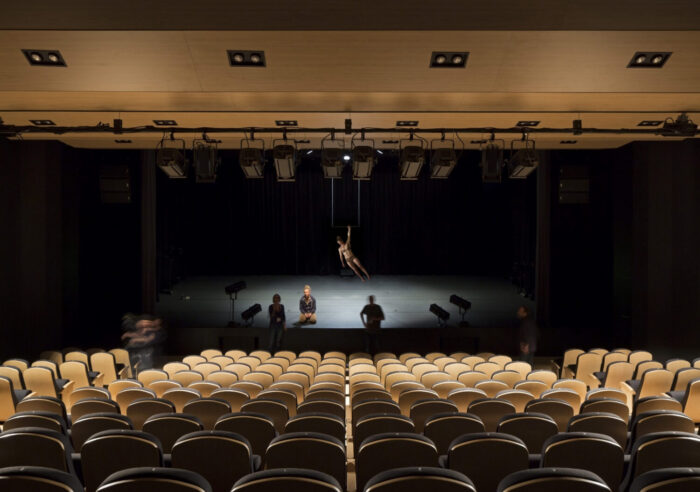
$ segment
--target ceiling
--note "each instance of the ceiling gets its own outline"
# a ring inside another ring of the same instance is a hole
[[[669,1],[661,13],[658,2],[618,2],[604,10],[604,2],[591,2],[588,12],[561,2],[534,2],[527,10],[518,2],[493,2],[476,8],[474,2],[431,2],[432,11],[426,11],[427,2],[404,1],[404,7],[415,7],[395,16],[384,14],[386,29],[367,10],[360,19],[357,10],[369,2],[295,2],[296,12],[283,15],[288,2],[262,1],[246,6],[230,19],[234,27],[224,29],[217,8],[177,11],[149,10],[138,2],[120,2],[119,8],[69,0],[69,8],[47,15],[47,2],[26,1],[24,17],[15,4],[0,18],[0,118],[7,124],[28,126],[30,119],[49,119],[61,126],[97,125],[121,117],[125,127],[152,125],[154,119],[173,119],[182,127],[273,127],[276,119],[294,119],[304,128],[343,127],[345,118],[352,118],[353,128],[374,127],[393,128],[398,120],[417,120],[422,128],[512,127],[520,120],[540,121],[539,127],[569,128],[573,119],[582,118],[584,128],[634,128],[641,120],[663,120],[684,111],[700,122],[700,31],[690,29],[700,25],[700,2]],[[55,138],[77,147],[106,148],[154,148],[161,133],[115,135],[102,132],[78,134],[25,134],[23,138]],[[611,148],[641,139],[639,135],[536,134],[539,148]],[[466,69],[432,69],[428,67],[432,50],[469,51]],[[68,67],[32,67],[20,49],[59,49]],[[662,69],[625,68],[635,52],[646,50],[674,52]],[[265,50],[267,67],[229,67],[227,49]],[[213,133],[225,148],[237,148],[243,135]],[[217,30],[197,29],[205,11]],[[446,11],[463,15],[465,28],[459,30]],[[375,136],[377,144],[407,136],[398,133]],[[482,135],[460,134],[467,148]],[[362,30],[345,26],[349,19],[365,20]],[[322,134],[301,135],[316,147]],[[636,14],[624,16],[626,4],[635,5]],[[595,29],[591,12],[598,13],[599,28]],[[494,22],[494,8],[500,7],[503,14]],[[649,16],[647,6],[655,5],[657,15]],[[396,30],[397,19],[404,19],[402,30]],[[473,23],[491,18],[476,30]],[[183,12],[192,14],[187,28]],[[241,24],[257,28],[240,30]],[[649,134],[643,139],[663,139]],[[460,12],[468,4],[475,9]],[[560,143],[575,138],[576,144]],[[285,30],[278,25],[286,19]]]

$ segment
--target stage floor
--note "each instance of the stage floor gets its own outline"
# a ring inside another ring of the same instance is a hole
[[[224,292],[224,287],[239,280],[246,280],[247,288],[239,293],[235,305],[235,320],[241,323],[240,313],[255,303],[260,303],[264,311],[255,317],[253,327],[268,327],[267,309],[274,293],[279,293],[285,306],[289,328],[298,318],[298,304],[305,284],[309,284],[316,299],[318,323],[312,327],[318,329],[363,329],[359,314],[369,295],[375,295],[377,303],[382,306],[386,319],[381,328],[429,328],[437,326],[437,318],[427,309],[434,302],[450,313],[449,326],[457,325],[461,319],[457,307],[449,303],[449,296],[456,294],[472,302],[472,307],[465,319],[474,327],[498,327],[513,326],[516,308],[523,303],[531,307],[533,302],[520,296],[515,286],[505,279],[485,277],[445,276],[376,276],[364,283],[357,278],[341,278],[337,276],[281,276],[219,277],[193,277],[178,283],[171,295],[161,294],[157,307],[157,314],[164,318],[170,326],[181,328],[210,327],[225,327],[230,320],[230,300]]]

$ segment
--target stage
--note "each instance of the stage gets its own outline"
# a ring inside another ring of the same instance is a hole
[[[281,295],[287,318],[288,330],[284,344],[295,351],[303,348],[361,350],[364,346],[362,325],[359,314],[369,295],[374,295],[385,314],[380,340],[381,350],[475,350],[478,346],[484,350],[513,350],[513,326],[516,308],[523,303],[531,307],[533,302],[520,296],[515,286],[505,279],[486,277],[442,276],[377,276],[364,283],[357,278],[343,278],[336,276],[251,276],[245,277],[194,277],[178,283],[171,294],[160,294],[156,313],[166,321],[169,332],[169,353],[183,354],[198,351],[200,347],[210,346],[256,348],[267,346],[267,308],[275,292]],[[242,324],[240,313],[255,303],[260,303],[263,309],[249,326],[230,328],[230,301],[223,288],[239,280],[246,280],[247,288],[239,292],[235,304],[235,321]],[[317,324],[297,327],[293,324],[298,318],[298,305],[305,284],[310,285],[317,302]],[[472,302],[472,307],[465,317],[469,328],[459,328],[460,317],[457,306],[451,305],[448,300],[453,293]],[[431,303],[436,303],[451,314],[446,327],[439,327],[436,316],[428,310]]]

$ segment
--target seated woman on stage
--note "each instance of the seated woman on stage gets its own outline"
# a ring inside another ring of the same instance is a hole
[[[355,257],[350,248],[351,234],[351,226],[347,225],[347,240],[343,241],[341,237],[337,235],[337,242],[340,246],[338,248],[341,264],[344,268],[347,262],[347,264],[360,279],[364,282],[365,280],[358,270],[358,267],[366,276],[369,281],[370,276],[357,257]]]
[[[268,309],[270,320],[269,324],[270,332],[269,352],[273,353],[281,349],[283,332],[286,331],[286,319],[284,306],[280,302],[282,297],[278,294],[273,295],[273,304],[270,305]]]
[[[311,294],[311,289],[309,285],[304,286],[304,295],[300,298],[299,306],[300,314],[298,324],[303,324],[307,323],[314,324],[316,323],[316,300]]]

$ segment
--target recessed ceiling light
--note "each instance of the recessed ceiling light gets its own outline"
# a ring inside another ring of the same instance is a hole
[[[31,123],[36,126],[55,126],[55,123],[51,120],[46,120],[30,120]]]
[[[521,121],[518,121],[516,125],[518,127],[534,127],[539,125],[540,121],[530,120],[525,120]]]
[[[661,125],[664,121],[656,120],[643,120],[636,126],[649,127],[653,127]]]
[[[418,126],[418,121],[414,120],[401,120],[396,122],[396,126],[399,127],[414,127]]]
[[[465,68],[469,52],[432,52],[429,64],[430,68]]]
[[[128,139],[115,139],[115,143],[120,144],[128,144],[132,143],[132,140]]]
[[[276,120],[275,122],[277,126],[298,126],[298,121],[296,120]]]
[[[265,56],[264,51],[258,50],[227,50],[228,59],[231,66],[241,66],[264,67],[266,66]]]
[[[59,50],[37,50],[23,49],[21,50],[31,65],[36,66],[56,66],[65,67],[67,66]]]
[[[671,56],[672,52],[636,52],[631,59],[626,68],[662,68],[670,56]]]
[[[158,126],[177,126],[177,122],[174,120],[153,120],[154,124]]]
[[[564,140],[560,141],[560,144],[576,144],[577,142],[577,140]]]

